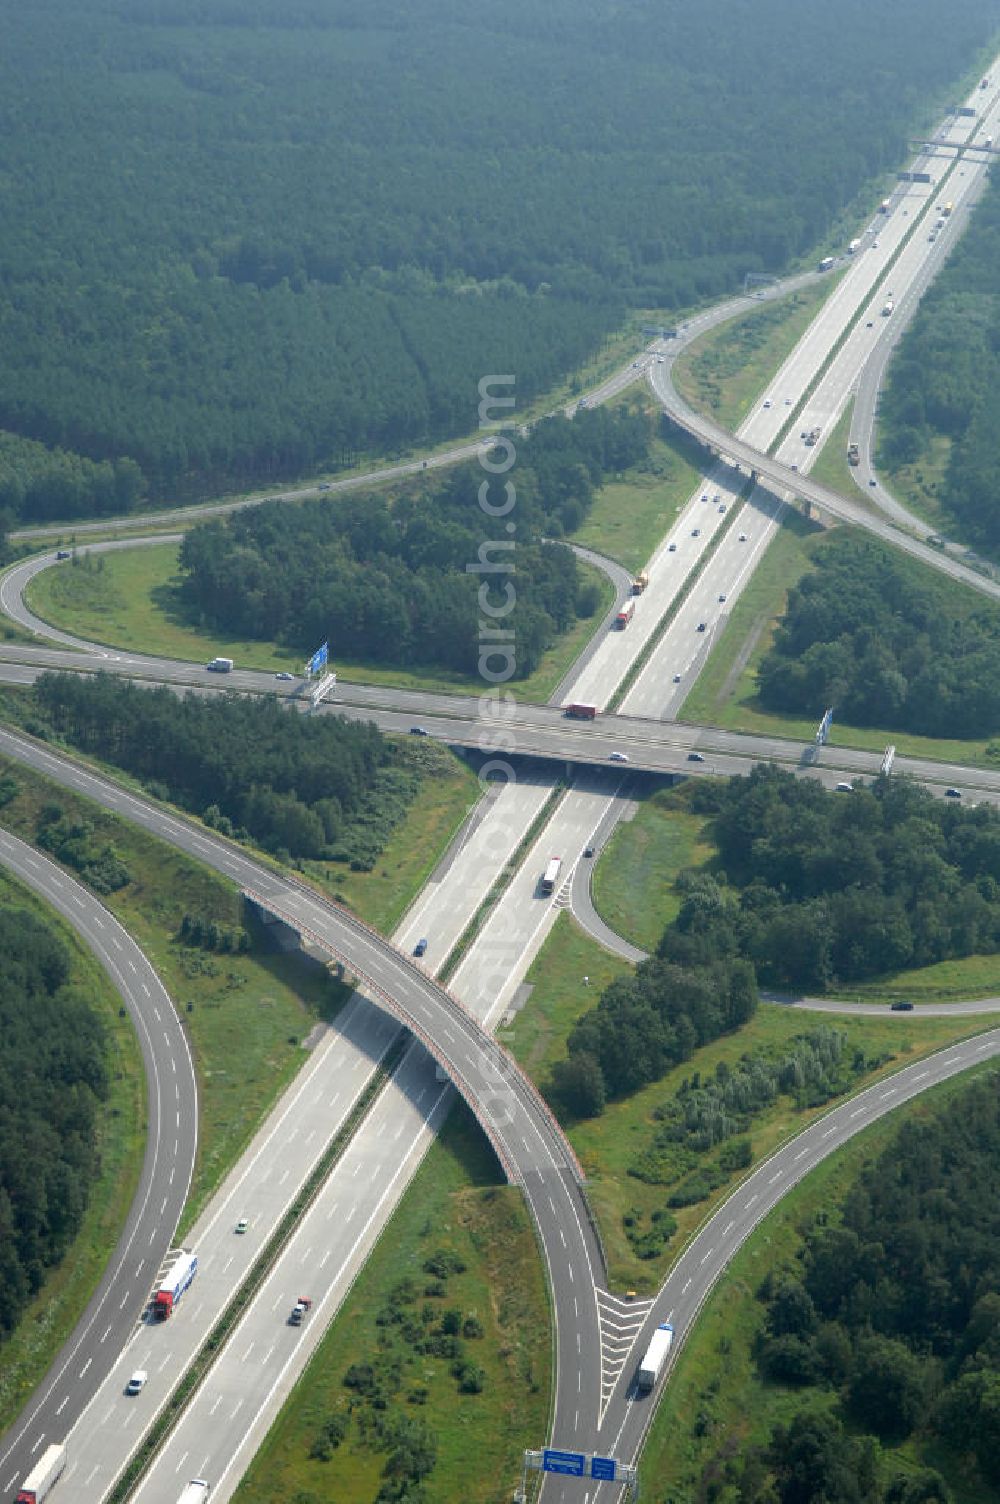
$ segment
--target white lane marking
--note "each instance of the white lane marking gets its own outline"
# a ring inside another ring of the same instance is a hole
[[[686,1293],[692,1282],[692,1280],[689,1276],[682,1289],[682,1295]]]
[[[760,1197],[756,1192],[745,1204],[745,1209],[750,1209]]]

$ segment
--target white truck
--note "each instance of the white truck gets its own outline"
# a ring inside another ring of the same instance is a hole
[[[206,1480],[194,1479],[189,1482],[184,1489],[177,1504],[203,1504],[209,1497],[211,1486]]]
[[[227,673],[232,671],[234,666],[234,659],[227,657],[216,657],[204,666],[209,671]]]
[[[65,1444],[53,1444],[48,1446],[23,1483],[17,1495],[17,1504],[42,1504],[65,1469],[67,1457]]]
[[[664,1368],[672,1345],[674,1330],[670,1323],[661,1323],[654,1333],[644,1356],[639,1366],[637,1377],[637,1387],[640,1392],[647,1392],[652,1389]]]
[[[890,317],[894,310],[894,304],[892,298],[887,298],[881,310],[881,317]]]
[[[854,238],[849,243],[847,248],[848,254],[853,255],[859,250],[862,242],[860,238]]]

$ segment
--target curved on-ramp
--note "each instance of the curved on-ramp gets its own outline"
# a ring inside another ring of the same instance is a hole
[[[147,1138],[139,1181],[112,1256],[83,1313],[24,1410],[0,1440],[0,1495],[9,1499],[43,1446],[63,1439],[85,1409],[94,1391],[110,1370],[142,1314],[163,1259],[170,1248],[191,1181],[197,1146],[197,1083],[186,1036],[168,994],[142,950],[109,910],[84,886],[35,849],[5,831],[0,831],[0,863],[61,915],[94,954],[120,996],[135,1028],[145,1070]]]

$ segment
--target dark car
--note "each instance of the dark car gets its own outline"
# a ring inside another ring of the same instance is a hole
[[[910,1001],[904,1000],[900,1000],[892,1003],[890,1006],[890,1011],[912,1011],[915,1005]]]
[[[594,856],[594,852],[595,848],[591,845],[586,847],[583,853],[585,858],[591,858]]]
[[[61,549],[57,551],[55,556],[57,561],[61,561],[71,558],[70,550]]]
[[[694,762],[704,762],[705,760],[704,755],[697,751],[692,751],[687,754],[687,760]]]
[[[422,957],[426,952],[428,944],[428,940],[425,938],[420,938],[414,948],[413,954],[418,957]]]
[[[410,734],[418,736],[428,736],[429,734],[428,729],[420,725],[415,725],[410,727]]]
[[[959,789],[952,787],[948,787],[945,792],[945,797],[956,799],[961,799],[962,795]]]
[[[697,627],[697,631],[700,633],[704,633],[706,630],[706,622],[700,622]]]

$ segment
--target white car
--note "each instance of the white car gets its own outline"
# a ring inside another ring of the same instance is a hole
[[[248,1219],[245,1217],[241,1217],[235,1225],[234,1232],[241,1235],[246,1233],[248,1229]]]
[[[853,788],[850,782],[838,782],[835,787],[836,791],[841,792],[853,792]]]
[[[738,541],[743,542],[747,542],[747,536],[744,532],[740,532]]]
[[[771,399],[768,398],[764,400],[763,405],[764,409],[770,409],[772,405]]]
[[[129,1379],[125,1389],[126,1396],[136,1396],[142,1391],[146,1384],[148,1379],[148,1375],[147,1371],[141,1369],[134,1372]]]
[[[619,751],[614,751],[609,754],[609,760],[617,762],[627,763],[629,760],[627,754]]]

